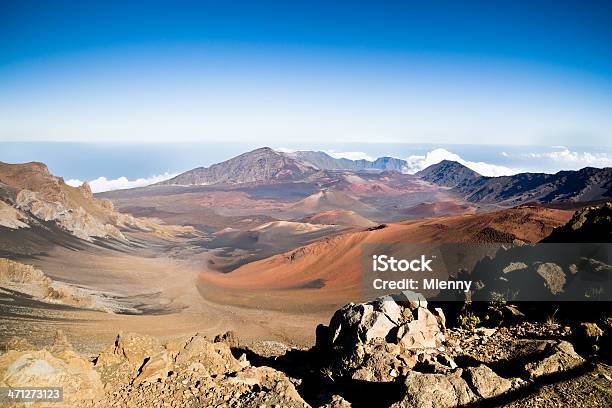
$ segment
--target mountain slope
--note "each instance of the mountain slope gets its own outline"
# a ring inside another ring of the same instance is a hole
[[[220,163],[214,164],[209,167],[200,167],[183,173],[171,179],[158,183],[158,185],[207,185],[224,184],[231,185],[247,183],[261,183],[268,184],[282,182],[302,181],[322,170],[342,170],[357,171],[368,170],[383,171],[387,170],[402,171],[405,167],[406,161],[390,157],[382,157],[373,161],[363,160],[353,160],[342,158],[336,159],[323,152],[307,151],[300,151],[288,153],[276,151],[268,147],[264,147],[240,155]]]
[[[555,174],[537,173],[521,173],[510,176],[490,177],[483,176],[456,162],[446,160],[415,173],[419,178],[441,186],[452,187],[453,191],[469,202],[487,204],[501,204],[507,206],[514,206],[529,202],[550,203],[567,201],[576,202],[584,202],[600,200],[612,197],[612,168],[605,168],[601,169],[588,167],[575,171],[561,171]]]
[[[314,214],[326,211],[350,209],[351,210],[361,214],[361,215],[371,213],[376,211],[375,209],[361,202],[347,194],[340,191],[328,190],[322,190],[303,199],[291,206],[291,210],[305,214]]]
[[[455,161],[444,160],[414,174],[424,180],[446,187],[453,187],[463,183],[468,183],[482,177],[481,175],[465,166]]]
[[[351,210],[330,210],[314,214],[304,218],[300,221],[314,224],[335,225],[355,226],[362,227],[371,227],[377,225],[374,222]]]
[[[361,250],[363,244],[414,243],[487,243],[512,242],[516,239],[532,242],[536,242],[549,235],[553,228],[564,224],[573,214],[569,211],[526,206],[491,213],[470,215],[452,216],[394,224],[372,230],[342,234],[324,239],[289,252],[244,265],[226,275],[212,274],[205,274],[202,279],[229,288],[240,288],[272,290],[305,287],[311,282],[318,281],[330,289],[358,288],[361,266]]]
[[[457,191],[468,201],[480,203],[502,203],[506,205],[516,205],[521,203],[532,202],[549,203],[566,201],[583,202],[598,200],[612,196],[612,168],[606,168],[600,169],[588,167],[575,171],[562,171],[555,174],[535,173],[522,173],[511,176],[493,177],[482,177],[456,187]]]
[[[288,155],[295,157],[316,167],[323,170],[350,170],[354,171],[367,170],[385,170],[404,171],[407,161],[391,157],[380,157],[373,161],[363,159],[357,160],[353,160],[345,158],[335,158],[324,152],[318,151],[296,151],[298,152],[288,153]]]
[[[610,202],[598,207],[587,207],[577,211],[569,222],[562,226],[555,228],[550,235],[542,240],[542,242],[554,242],[583,243],[587,242],[596,243],[612,243],[612,203]]]
[[[316,168],[301,161],[267,147],[263,147],[243,154],[223,162],[207,167],[200,167],[181,174],[169,180],[157,184],[160,185],[200,185],[223,184],[262,183],[272,183],[286,181],[294,181],[302,179],[317,172]]]

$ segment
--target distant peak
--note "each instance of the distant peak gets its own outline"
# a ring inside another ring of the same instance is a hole
[[[275,153],[275,154],[280,153],[275,150],[269,147],[265,146],[263,147],[262,147],[252,150],[251,153],[258,152]]]
[[[431,165],[415,174],[417,176],[427,181],[440,185],[448,187],[452,187],[467,181],[473,180],[483,176],[472,170],[466,166],[458,162],[449,160],[442,160],[441,162]]]

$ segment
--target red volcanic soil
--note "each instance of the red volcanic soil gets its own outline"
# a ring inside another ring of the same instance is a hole
[[[476,208],[468,205],[462,204],[452,201],[442,201],[438,202],[427,202],[418,204],[412,207],[407,208],[401,211],[401,214],[408,218],[420,219],[425,218],[437,217],[445,215],[472,214],[476,212]]]
[[[375,211],[375,209],[361,202],[347,194],[339,191],[331,190],[322,190],[307,197],[291,206],[291,210],[305,214],[310,214],[333,210],[350,208],[356,211],[365,213]]]
[[[414,243],[511,242],[516,239],[532,242],[536,242],[548,235],[554,227],[565,224],[574,212],[537,207],[520,207],[491,213],[470,215],[450,216],[387,225],[383,228],[344,234],[324,239],[289,252],[244,265],[228,274],[206,272],[201,274],[201,286],[209,289],[213,286],[234,292],[234,296],[225,296],[223,291],[207,291],[206,298],[216,302],[235,302],[245,306],[252,306],[262,300],[257,292],[265,293],[267,306],[274,307],[272,298],[277,298],[278,307],[290,307],[292,303],[317,302],[324,304],[338,304],[356,299],[359,294],[360,256],[362,244]],[[250,294],[246,297],[236,295],[237,291],[245,291]]]
[[[304,218],[300,221],[315,224],[344,225],[349,226],[370,227],[377,224],[351,210],[331,210],[315,214]]]

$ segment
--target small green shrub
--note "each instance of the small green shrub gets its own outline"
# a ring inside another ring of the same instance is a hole
[[[479,327],[481,323],[481,319],[476,315],[470,312],[459,315],[458,320],[459,328],[465,330],[470,331],[474,331],[478,327]]]

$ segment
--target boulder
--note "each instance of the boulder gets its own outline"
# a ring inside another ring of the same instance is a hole
[[[356,304],[349,304],[336,311],[331,320],[328,328],[322,326],[317,329],[317,349],[331,357],[330,366],[334,375],[348,375],[355,379],[370,381],[393,381],[400,373],[404,374],[414,366],[414,359],[410,357],[420,353],[437,353],[445,340],[444,331],[445,318],[442,310],[437,310],[433,313],[425,307],[427,303],[421,295],[407,290],[398,295],[380,297],[368,303]],[[407,353],[403,360],[398,356]],[[413,363],[406,366],[405,362]]]
[[[391,406],[394,408],[447,408],[470,404],[475,401],[476,397],[468,385],[462,377],[462,372],[460,369],[450,374],[427,374],[416,372],[410,372],[404,381],[406,389],[404,398],[399,402]]]
[[[136,385],[146,382],[154,382],[158,380],[163,380],[167,378],[169,373],[173,370],[174,366],[173,362],[166,350],[165,350],[158,353],[147,360],[142,367],[133,382]]]
[[[400,372],[404,371],[401,367],[405,365],[404,361],[398,358],[398,353],[388,349],[384,344],[380,344],[370,350],[364,357],[363,363],[351,374],[351,379],[369,382],[393,382],[400,374]]]
[[[536,271],[543,279],[545,288],[553,295],[558,295],[564,292],[564,287],[566,283],[566,275],[562,268],[558,265],[554,263],[543,263],[538,266]]]
[[[585,360],[579,355],[575,351],[571,343],[563,340],[553,344],[548,344],[544,352],[545,357],[529,363],[525,365],[525,372],[531,379],[535,379],[544,376],[558,373],[570,370],[584,364]]]
[[[404,349],[428,349],[440,347],[445,339],[437,317],[427,309],[419,306],[415,311],[417,318],[410,322],[399,327],[397,333],[397,341]]]
[[[273,391],[280,396],[291,405],[297,403],[308,406],[298,393],[295,387],[285,374],[270,367],[263,366],[261,367],[249,367],[236,373],[235,376],[229,378],[229,383],[240,385],[256,386],[265,391]],[[281,406],[288,406],[288,404],[281,404]]]
[[[492,369],[485,365],[481,365],[476,367],[470,367],[465,370],[465,377],[467,378],[469,383],[479,396],[485,399],[495,397],[504,393],[510,389],[512,384],[510,380],[498,376]]]
[[[175,360],[176,365],[188,366],[194,362],[198,362],[202,364],[207,368],[211,375],[240,371],[241,367],[240,363],[233,357],[229,346],[225,343],[214,343],[200,335],[195,335],[178,354]]]
[[[427,308],[428,303],[423,295],[419,293],[407,290],[402,292],[398,295],[393,295],[397,303],[402,306],[408,308],[412,310],[416,309],[420,307]]]
[[[104,350],[97,359],[96,366],[101,366],[121,364],[126,363],[134,370],[139,369],[147,359],[163,351],[164,348],[159,340],[153,337],[145,335],[141,335],[133,333],[126,333],[120,332],[117,337],[114,345]]]

